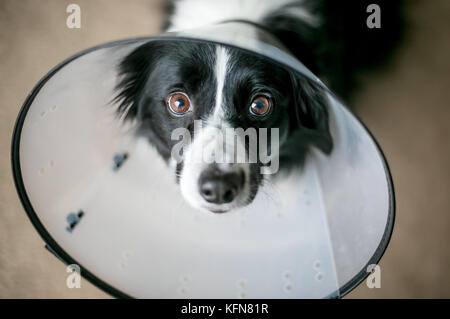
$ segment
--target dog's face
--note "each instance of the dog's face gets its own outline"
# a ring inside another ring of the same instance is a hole
[[[145,135],[167,161],[174,163],[174,172],[184,197],[194,207],[214,212],[226,212],[246,205],[252,202],[264,180],[263,168],[274,174],[279,170],[302,164],[309,146],[313,145],[328,153],[331,149],[332,143],[328,127],[326,100],[322,92],[308,81],[274,64],[241,50],[212,44],[182,41],[155,41],[142,45],[125,58],[119,68],[123,78],[118,87],[119,112],[128,118],[135,118],[138,122],[138,135]],[[174,137],[173,133],[181,129],[188,133],[189,138],[184,137],[181,151],[174,153],[180,143],[180,139]],[[238,129],[245,133],[227,140],[230,129]]]

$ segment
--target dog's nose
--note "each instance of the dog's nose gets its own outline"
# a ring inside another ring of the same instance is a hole
[[[202,197],[209,203],[219,204],[230,203],[237,197],[244,183],[244,175],[243,171],[223,172],[215,168],[204,171],[200,176],[199,181],[199,190]]]

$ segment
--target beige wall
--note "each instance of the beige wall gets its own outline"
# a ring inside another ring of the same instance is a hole
[[[450,131],[450,0],[418,1],[410,0],[408,8],[409,35],[388,71],[367,75],[364,86],[352,104],[379,141],[385,152],[392,170],[397,196],[397,214],[395,230],[389,247],[381,263],[382,285],[380,289],[369,289],[363,284],[347,297],[353,298],[366,297],[450,297],[450,250],[447,245],[450,239],[450,152],[448,139]],[[0,297],[38,298],[47,297],[77,298],[108,297],[105,293],[83,280],[81,289],[67,289],[65,285],[65,266],[44,249],[42,241],[28,220],[17,197],[11,174],[9,154],[11,136],[15,119],[22,103],[34,85],[51,67],[78,51],[100,43],[123,38],[156,34],[162,19],[161,1],[143,0],[75,0],[82,8],[82,29],[70,31],[65,25],[66,7],[71,1],[53,0],[0,0],[0,151],[0,251]]]

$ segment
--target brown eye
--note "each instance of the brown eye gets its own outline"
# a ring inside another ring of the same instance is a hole
[[[191,108],[191,103],[189,97],[184,93],[180,92],[176,92],[169,95],[167,99],[167,105],[170,111],[175,115],[180,116],[185,114],[189,112]]]
[[[257,116],[264,116],[268,114],[271,108],[271,99],[263,95],[259,95],[254,98],[250,106],[249,110],[252,115]]]

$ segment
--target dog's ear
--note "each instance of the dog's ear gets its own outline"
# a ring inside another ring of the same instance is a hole
[[[138,105],[146,84],[149,75],[155,63],[155,55],[159,53],[158,44],[154,42],[149,42],[140,46],[123,58],[123,59],[118,66],[118,73],[120,80],[115,89],[117,93],[112,102],[118,103],[117,109],[117,113],[125,119],[127,120],[135,118],[138,113]]]
[[[316,147],[326,154],[330,153],[333,147],[333,141],[331,136],[329,127],[328,104],[328,98],[323,88],[302,76],[291,73],[291,80],[293,89],[294,103],[295,107],[290,110],[291,125],[294,135],[298,135],[308,139]]]

